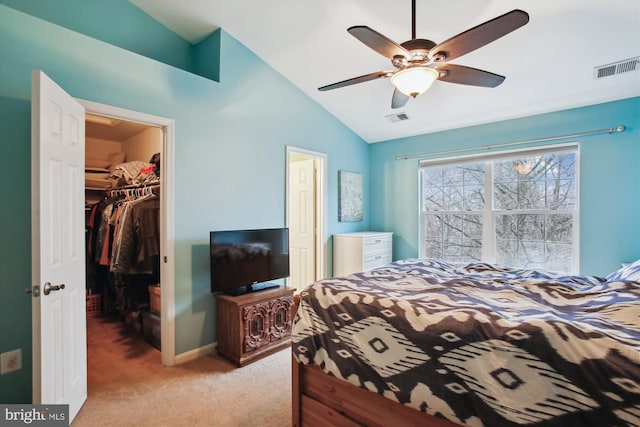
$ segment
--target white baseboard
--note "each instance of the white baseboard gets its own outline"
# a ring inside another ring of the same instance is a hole
[[[216,342],[179,354],[175,356],[175,364],[177,365],[197,359],[197,358],[215,353],[217,345],[217,342]]]

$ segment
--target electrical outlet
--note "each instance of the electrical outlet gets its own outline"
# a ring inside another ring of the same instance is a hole
[[[0,354],[0,374],[4,374],[22,369],[22,349],[18,349],[7,352]]]

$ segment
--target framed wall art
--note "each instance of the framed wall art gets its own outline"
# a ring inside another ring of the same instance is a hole
[[[363,179],[361,174],[344,171],[339,171],[339,221],[344,222],[353,222],[362,221],[363,217]]]

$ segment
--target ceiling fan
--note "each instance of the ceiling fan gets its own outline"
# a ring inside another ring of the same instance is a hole
[[[363,43],[380,54],[391,60],[394,70],[375,72],[320,87],[318,91],[326,91],[381,78],[390,78],[394,88],[391,107],[395,109],[405,106],[410,97],[414,98],[428,89],[435,80],[440,80],[445,82],[485,87],[496,87],[504,81],[504,76],[466,66],[446,63],[477,49],[525,25],[529,20],[529,15],[524,11],[516,9],[467,30],[437,45],[431,40],[416,38],[415,21],[415,0],[412,0],[412,39],[399,44],[367,26],[351,26],[347,31]]]

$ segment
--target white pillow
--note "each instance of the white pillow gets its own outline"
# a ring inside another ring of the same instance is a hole
[[[625,266],[616,271],[613,272],[606,277],[608,281],[621,281],[619,280],[634,281],[640,283],[640,259],[630,264]]]

